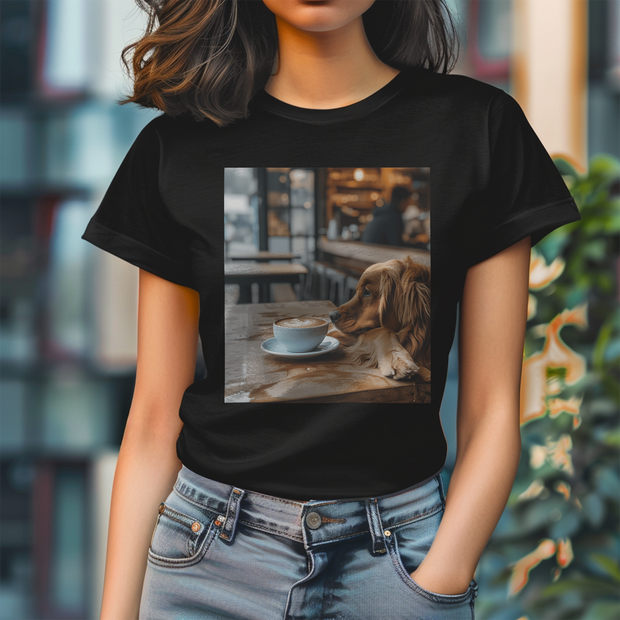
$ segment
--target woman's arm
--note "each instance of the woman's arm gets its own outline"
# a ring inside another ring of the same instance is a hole
[[[101,620],[137,620],[148,550],[159,503],[165,499],[171,490],[181,465],[176,455],[176,441],[183,425],[179,417],[179,408],[184,391],[194,380],[198,338],[199,297],[196,291],[180,286],[140,269],[138,315],[138,350],[135,388],[114,477],[107,548]]]
[[[519,402],[529,284],[530,236],[496,255],[471,267],[467,273],[459,318],[459,379],[457,429],[457,455],[446,498],[446,508],[436,536],[426,557],[411,575],[420,585],[432,591],[447,594],[461,593],[467,589],[479,560],[505,507],[516,475],[521,449]]]

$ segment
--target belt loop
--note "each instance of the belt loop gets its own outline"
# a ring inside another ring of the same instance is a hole
[[[479,586],[474,577],[471,582],[471,584],[473,588],[474,599],[478,596]]]
[[[240,501],[245,494],[245,490],[235,487],[233,487],[230,494],[226,513],[223,527],[219,537],[232,544],[236,530],[236,526],[239,514]]]
[[[443,508],[445,509],[446,505],[446,500],[444,482],[442,477],[441,472],[437,474],[438,484],[439,493],[441,498]]]
[[[374,555],[387,552],[383,529],[378,507],[378,500],[375,498],[366,498],[365,504],[372,541],[372,554]]]

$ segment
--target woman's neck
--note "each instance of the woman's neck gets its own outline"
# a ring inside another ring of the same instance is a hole
[[[382,62],[375,54],[366,37],[361,17],[335,30],[316,32],[303,31],[276,17],[279,41],[279,58],[274,59],[273,72],[278,72],[271,76],[264,88],[267,93],[285,102],[299,107],[328,109],[342,107],[363,99],[381,88],[398,74],[398,70]]]

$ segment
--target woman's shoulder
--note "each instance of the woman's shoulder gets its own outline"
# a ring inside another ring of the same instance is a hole
[[[145,124],[141,133],[146,134],[144,138],[152,143],[159,142],[160,147],[164,147],[168,145],[181,145],[193,142],[197,139],[201,139],[211,133],[216,134],[220,128],[213,121],[206,117],[202,120],[197,120],[188,113],[179,114],[174,116],[165,112],[161,112]]]
[[[153,129],[161,132],[170,131],[178,131],[184,129],[191,131],[204,130],[218,127],[214,121],[206,117],[198,119],[193,116],[189,110],[173,115],[163,111],[151,120],[149,124],[152,124]]]

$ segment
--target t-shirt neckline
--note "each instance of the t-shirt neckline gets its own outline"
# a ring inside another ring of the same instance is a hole
[[[413,66],[404,68],[385,85],[367,97],[351,104],[337,108],[321,109],[299,107],[285,102],[269,94],[262,87],[255,95],[255,102],[257,106],[284,117],[293,120],[315,124],[330,124],[358,118],[367,114],[382,106],[404,88],[407,82],[406,78],[414,70]]]

